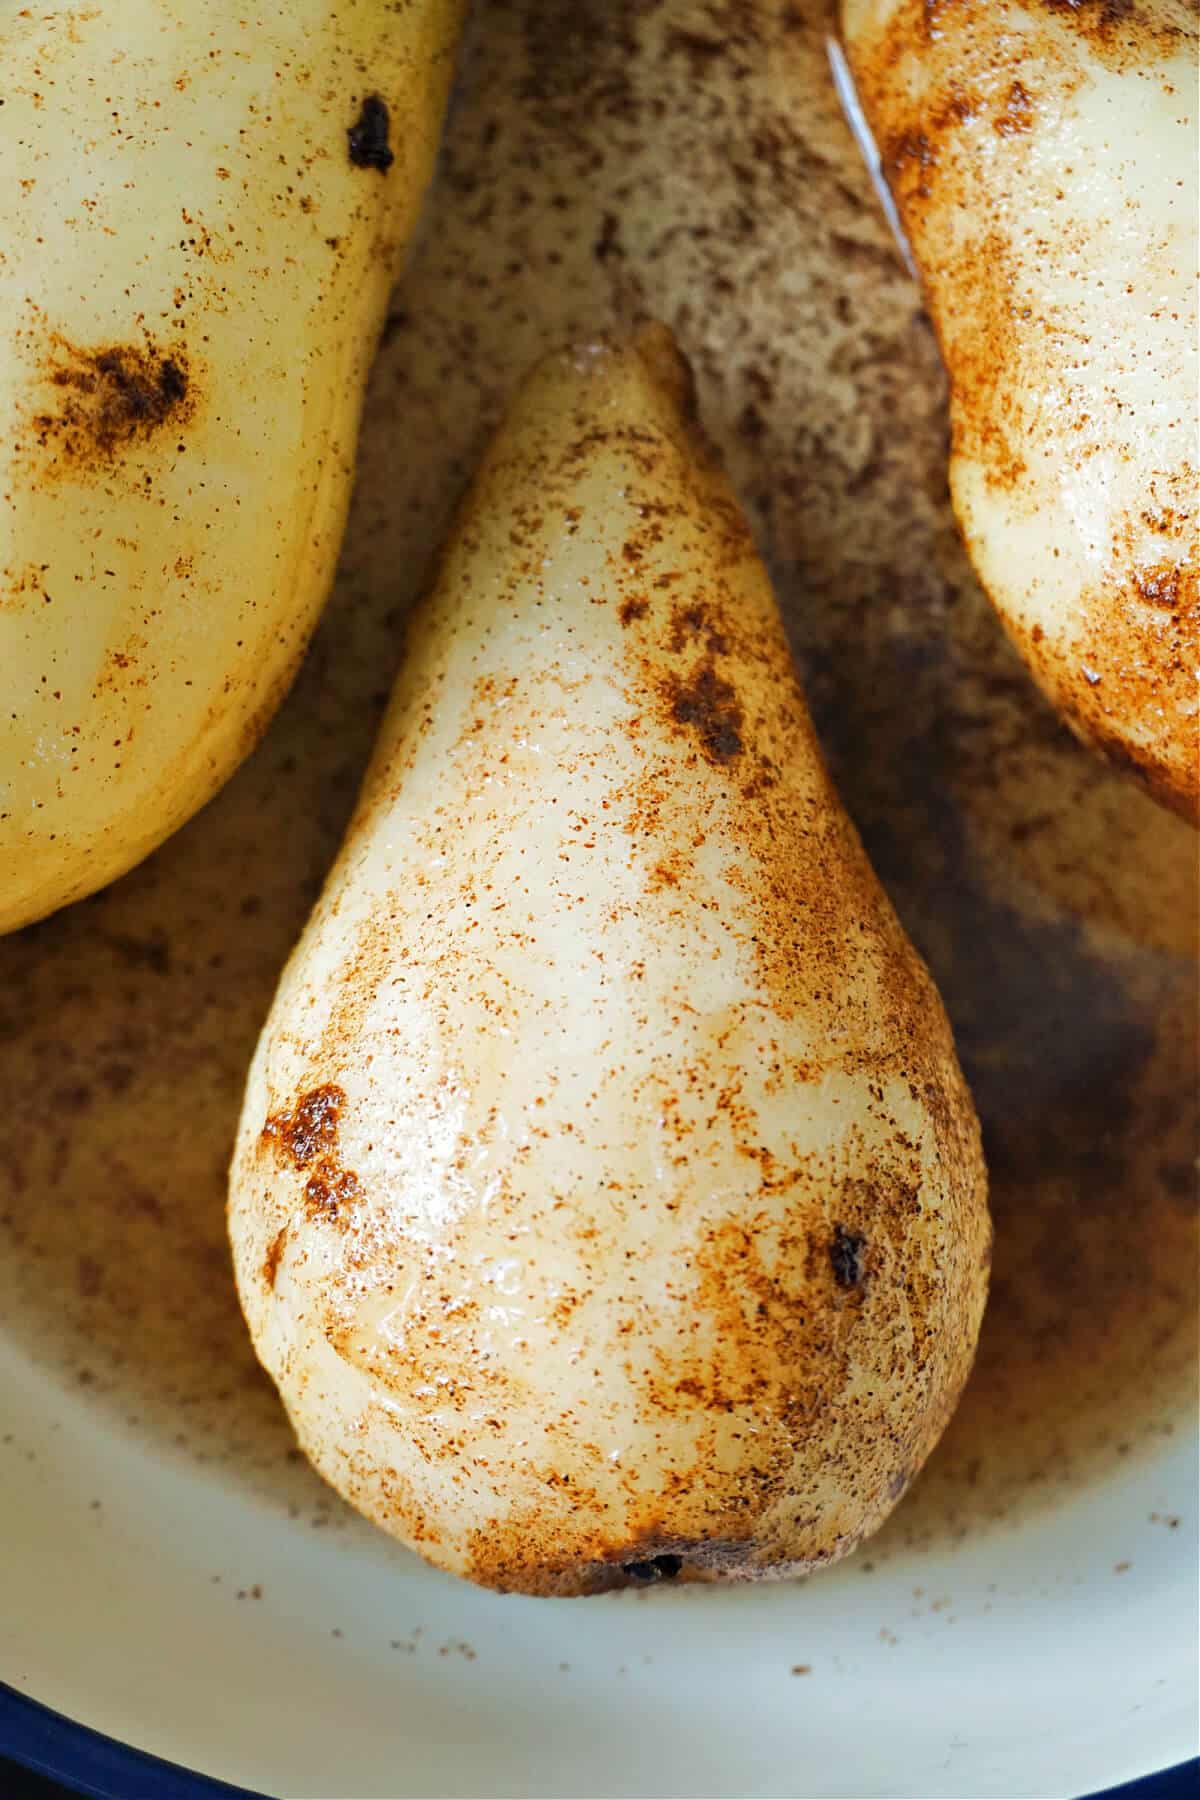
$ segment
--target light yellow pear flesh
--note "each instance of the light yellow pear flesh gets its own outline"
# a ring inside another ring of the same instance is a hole
[[[239,1291],[256,1347],[315,1466],[361,1511],[443,1568],[505,1590],[577,1594],[661,1576],[743,1578],[803,1570],[844,1555],[881,1521],[940,1435],[969,1370],[984,1305],[990,1237],[977,1123],[937,994],[873,875],[823,768],[767,578],[725,477],[698,432],[685,368],[661,327],[626,345],[595,344],[546,362],[519,396],[462,509],[430,598],[420,612],[357,811],[317,909],[286,971],[252,1065],[232,1174],[230,1221]]]
[[[293,0],[286,6],[181,5],[180,0],[130,0],[119,9],[77,5],[6,12],[0,51],[0,444],[5,463],[0,521],[0,930],[11,930],[102,886],[131,867],[209,798],[251,748],[289,684],[329,586],[348,502],[362,393],[389,289],[430,175],[450,73],[460,1]],[[387,107],[390,168],[352,160],[348,134],[374,100]]]
[[[1197,127],[1197,9],[1186,0],[1135,0],[1127,6],[1022,0],[993,5],[899,0],[842,0],[848,58],[923,281],[951,381],[951,486],[955,508],[979,575],[1036,678],[1076,731],[1138,776],[1161,801],[1195,820],[1200,812],[1200,602],[1198,598]]]

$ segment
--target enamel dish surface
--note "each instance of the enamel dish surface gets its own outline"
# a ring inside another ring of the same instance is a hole
[[[118,886],[0,945],[0,1522],[3,1526],[0,1678],[126,1743],[256,1790],[287,1795],[1076,1795],[1190,1756],[1196,1739],[1195,834],[1073,739],[1040,696],[972,575],[948,506],[946,392],[934,339],[832,89],[823,7],[512,1],[479,8],[468,37],[437,185],[391,312],[368,401],[360,478],[335,594],[296,688],[252,761],[188,827]],[[694,364],[701,402],[774,577],[825,754],[882,882],[939,983],[982,1119],[996,1233],[992,1292],[974,1375],[946,1437],[883,1531],[843,1565],[797,1584],[624,1593],[580,1601],[503,1599],[432,1571],[351,1515],[300,1459],[236,1310],[224,1224],[225,1177],[248,1061],[277,979],[340,838],[401,650],[403,623],[457,497],[514,386],[539,353],[649,314],[666,319]]]

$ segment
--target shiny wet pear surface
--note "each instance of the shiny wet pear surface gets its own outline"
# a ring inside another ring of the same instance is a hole
[[[183,7],[177,0],[141,0],[121,13],[76,5],[15,13],[0,44],[0,162],[0,442],[4,464],[0,518],[0,933],[27,924],[121,876],[210,799],[257,742],[293,677],[330,587],[349,501],[363,393],[391,285],[433,169],[460,10],[456,0],[419,0],[400,14],[371,0],[298,0],[284,8]]]
[[[278,994],[249,1078],[229,1211],[240,1291],[256,1346],[314,1463],[357,1507],[444,1567],[502,1588],[573,1594],[674,1573],[721,1578],[795,1572],[842,1556],[887,1514],[941,1433],[970,1366],[985,1298],[989,1235],[977,1124],[934,988],[876,882],[821,763],[767,579],[725,477],[698,431],[686,372],[664,330],[648,329],[630,349],[598,343],[549,361],[522,391],[460,514],[431,597],[414,621],[398,687],[346,842]]]
[[[975,6],[966,0],[845,0],[843,22],[850,61],[924,285],[951,381],[951,490],[964,537],[981,579],[1033,674],[1074,729],[1137,777],[1164,803],[1195,819],[1200,809],[1198,485],[1196,8],[1182,0],[1080,6],[1037,0]]]

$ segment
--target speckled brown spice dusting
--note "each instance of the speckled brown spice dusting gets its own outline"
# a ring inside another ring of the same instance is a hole
[[[1187,342],[1194,339],[1194,283],[1188,284],[1187,180],[1144,184],[1141,156],[1184,169],[1189,105],[1171,99],[1183,79],[1194,92],[1196,9],[1177,0],[1022,0],[1001,10],[902,0],[895,5],[848,8],[848,53],[866,116],[873,128],[951,378],[952,486],[969,549],[1031,671],[1076,731],[1183,816],[1200,817],[1195,746],[1195,684],[1188,656],[1187,550],[1179,544],[1180,581],[1144,582],[1144,564],[1159,561],[1146,530],[1185,534],[1197,483],[1186,449],[1195,432],[1183,396],[1195,385]],[[1051,574],[1010,562],[1009,548],[1034,521],[1058,561]],[[1129,104],[1129,130],[1104,136],[1100,94],[1115,76]],[[1132,252],[1117,283],[1099,278],[1116,218]],[[1095,507],[1096,561],[1078,525]],[[1103,174],[1077,156],[1080,141],[1104,159]],[[1090,212],[1089,185],[1112,213]],[[1065,289],[1051,277],[1060,265],[1073,271]],[[1054,409],[1038,405],[1046,391],[1060,396]]]
[[[347,131],[350,161],[356,167],[375,170],[385,174],[395,160],[389,144],[389,111],[380,95],[374,94],[364,98],[357,121]]]
[[[1191,587],[1190,604],[1196,605],[1196,576],[1177,562],[1136,571],[1133,580],[1138,593],[1145,602],[1172,610],[1181,608],[1187,598],[1186,589]]]

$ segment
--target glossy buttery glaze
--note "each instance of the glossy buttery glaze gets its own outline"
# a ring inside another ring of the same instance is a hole
[[[23,9],[5,22],[0,68],[5,103],[0,114],[0,455],[0,932],[21,926],[117,878],[207,801],[258,740],[295,672],[331,580],[349,501],[362,393],[391,284],[433,167],[460,8],[457,0],[421,0],[399,12],[370,0],[294,0],[286,7],[188,7],[174,0],[137,0],[116,23],[107,8]]]
[[[357,813],[316,913],[286,973],[250,1075],[230,1198],[239,1289],[257,1347],[315,1464],[354,1504],[440,1565],[502,1588],[576,1593],[676,1573],[722,1578],[797,1571],[844,1555],[889,1511],[938,1438],[968,1374],[982,1315],[990,1238],[978,1129],[938,997],[874,877],[821,764],[768,581],[723,473],[698,434],[687,376],[666,331],[649,327],[629,350],[598,344],[550,361],[523,390],[473,489],[413,638]]]
[[[951,486],[955,507],[978,573],[1035,676],[1075,729],[1142,779],[1161,801],[1196,819],[1200,805],[1197,399],[1196,6],[1177,0],[844,0],[843,20],[850,61],[924,285],[951,381]]]

